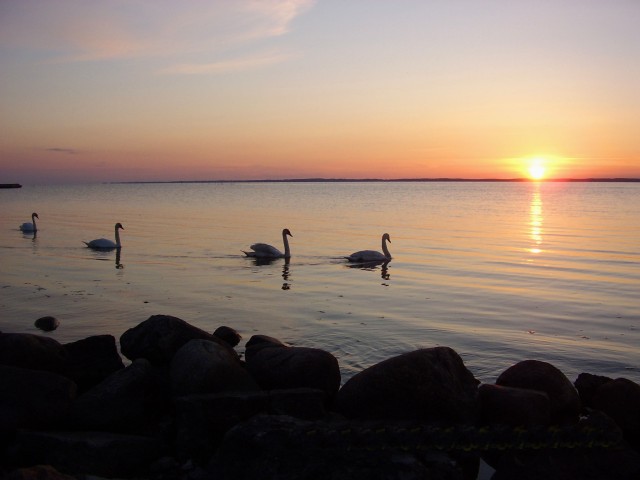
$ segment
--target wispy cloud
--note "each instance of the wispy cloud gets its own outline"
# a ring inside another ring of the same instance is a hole
[[[79,153],[79,151],[75,149],[67,148],[62,148],[55,147],[51,148],[47,148],[46,151],[56,153],[58,153],[70,155],[74,155]]]
[[[209,63],[189,63],[177,64],[162,70],[160,73],[166,74],[189,75],[193,75],[208,74],[212,75],[251,70],[284,62],[295,57],[296,55],[279,52],[270,52],[268,53],[251,55],[251,56],[238,57],[226,60],[222,60]]]
[[[23,0],[19,2],[3,3],[0,9],[0,42],[6,48],[34,50],[56,62],[70,62],[149,57],[166,57],[171,63],[176,57],[206,54],[211,57],[228,51],[232,48],[257,46],[262,41],[286,34],[295,18],[312,6],[315,0],[207,0],[196,0],[177,2],[173,0],[135,0],[100,2],[88,2],[84,0]],[[210,73],[210,69],[203,68],[203,73]]]

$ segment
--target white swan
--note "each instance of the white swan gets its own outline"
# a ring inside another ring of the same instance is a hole
[[[96,239],[89,242],[84,242],[88,247],[93,249],[102,250],[120,248],[121,246],[119,233],[119,229],[124,229],[121,223],[115,223],[115,243],[111,240],[104,238]]]
[[[37,228],[35,218],[39,218],[37,213],[33,212],[31,216],[32,218],[32,223],[26,222],[19,226],[19,229],[23,232],[29,233],[33,233],[37,232]]]
[[[382,236],[382,247],[383,253],[373,250],[364,250],[355,252],[345,258],[351,262],[357,262],[361,263],[368,262],[382,262],[391,260],[391,255],[387,247],[386,242],[391,242],[390,237],[388,233],[384,233]]]
[[[289,229],[284,228],[282,234],[285,252],[283,253],[276,248],[268,244],[262,243],[256,243],[251,245],[250,248],[254,251],[246,252],[248,251],[243,251],[247,257],[251,257],[267,259],[272,258],[290,258],[290,248],[287,236],[293,237]]]

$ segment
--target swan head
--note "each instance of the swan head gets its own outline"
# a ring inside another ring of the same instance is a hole
[[[124,230],[124,228],[121,223],[116,223],[115,226],[115,230],[120,229]]]
[[[293,237],[293,236],[289,230],[289,229],[284,228],[282,234],[283,232],[283,236],[286,235]]]
[[[384,233],[382,237],[383,242],[385,240],[386,240],[391,243],[390,237],[388,233]]]
[[[38,214],[35,212],[32,213],[32,218],[35,217],[35,218],[39,218]]]

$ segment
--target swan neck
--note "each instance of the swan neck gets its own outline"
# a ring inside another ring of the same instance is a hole
[[[36,220],[35,221],[36,217],[35,214],[32,214],[32,218],[33,230],[34,232],[37,231]]]
[[[290,257],[290,248],[288,239],[286,233],[283,232],[283,236],[284,250],[285,250],[284,255],[286,258]]]
[[[386,237],[383,237],[382,240],[382,249],[385,256],[385,257],[390,258],[391,258],[391,256],[387,246],[387,241]]]
[[[115,236],[116,244],[119,248],[120,244],[120,239],[119,230],[117,226],[115,228]]]

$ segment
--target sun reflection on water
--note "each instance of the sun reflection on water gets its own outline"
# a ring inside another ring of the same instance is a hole
[[[543,206],[540,191],[540,186],[537,184],[532,194],[530,205],[530,232],[531,246],[529,249],[529,253],[536,255],[542,253],[543,233]]]

